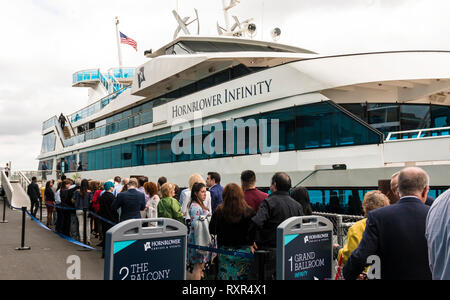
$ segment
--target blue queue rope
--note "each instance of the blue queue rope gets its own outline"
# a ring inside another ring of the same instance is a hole
[[[53,232],[64,239],[76,245],[93,250],[99,250],[97,249],[92,247],[84,244],[76,240],[66,236],[58,232],[54,231],[53,231],[42,223],[32,215],[31,214],[27,209],[26,212],[31,218],[34,221],[43,228],[49,231],[51,231]]]

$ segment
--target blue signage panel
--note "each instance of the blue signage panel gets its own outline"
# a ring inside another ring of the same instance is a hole
[[[323,232],[319,232],[299,234],[287,235],[285,236],[284,257],[284,280],[322,280],[331,278],[332,261],[331,260],[330,249],[332,245],[332,231],[325,231]]]
[[[186,240],[185,236],[179,236],[177,237],[120,241],[114,242],[114,252],[113,280],[184,280],[185,261],[183,257],[185,253]]]
[[[157,219],[147,219],[129,220],[118,224],[109,230],[106,235],[105,244],[105,259],[104,278],[107,280],[184,280],[186,275],[187,230],[185,225],[175,220],[163,218]],[[148,227],[149,223],[153,225]]]

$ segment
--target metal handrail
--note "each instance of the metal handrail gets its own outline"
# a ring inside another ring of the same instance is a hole
[[[116,92],[115,92],[104,97],[85,107],[67,116],[71,119],[69,120],[72,121],[73,116],[74,116],[79,113],[80,113],[85,110],[96,105],[109,97],[116,97],[126,90],[126,89],[130,88],[130,86],[126,86],[124,87]],[[81,118],[81,119],[74,121],[77,122],[81,120],[85,118]],[[95,111],[94,114],[96,113]]]
[[[134,118],[139,117],[143,114],[152,110],[152,108],[151,108],[144,111],[142,111],[134,115],[128,116],[120,119],[112,123],[106,124],[103,125],[92,129],[87,130],[79,134],[73,136],[65,141],[64,147],[72,146],[72,145],[84,142],[86,141],[86,135],[91,133],[97,130],[100,130],[107,127],[108,126],[115,123],[117,124],[126,119],[128,120]],[[81,138],[81,141],[75,142],[71,145],[72,140],[78,140],[76,139],[80,140]],[[113,132],[116,133],[121,131],[116,131],[118,132]],[[95,138],[90,138],[93,139],[97,139]],[[131,129],[131,126],[130,128],[127,129]],[[96,137],[99,138],[101,137]]]
[[[424,132],[435,132],[449,130],[449,134],[447,135],[450,135],[450,127],[442,127],[438,128],[434,128],[420,129],[403,131],[391,132],[387,135],[386,142],[392,142],[406,140],[417,139],[430,138],[441,137],[439,136],[422,136]],[[404,138],[392,140],[391,139],[393,135],[398,135],[411,134],[413,133],[417,133],[417,136],[409,138]]]
[[[17,172],[19,176],[19,181],[23,189],[26,191],[28,186],[31,182],[24,174],[22,171],[19,171]]]
[[[6,194],[9,203],[12,203],[12,196],[14,192],[14,190],[11,184],[9,179],[6,175],[6,174],[3,169],[0,173],[2,187]]]

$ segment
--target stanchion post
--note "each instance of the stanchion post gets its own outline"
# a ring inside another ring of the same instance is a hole
[[[18,250],[31,250],[31,247],[25,247],[25,231],[26,213],[27,207],[22,207],[22,230],[21,243],[21,247],[15,249]]]
[[[266,259],[269,252],[270,251],[261,250],[257,250],[256,252],[255,250],[254,256],[257,268],[257,280],[265,280],[265,269]]]
[[[43,205],[41,198],[39,202],[40,206],[39,204],[40,212],[40,222],[42,222],[42,203]]]
[[[9,221],[5,220],[6,214],[6,200],[4,195],[2,198],[4,206],[3,204],[3,216],[2,221],[0,221],[1,224],[9,223],[7,222]]]

